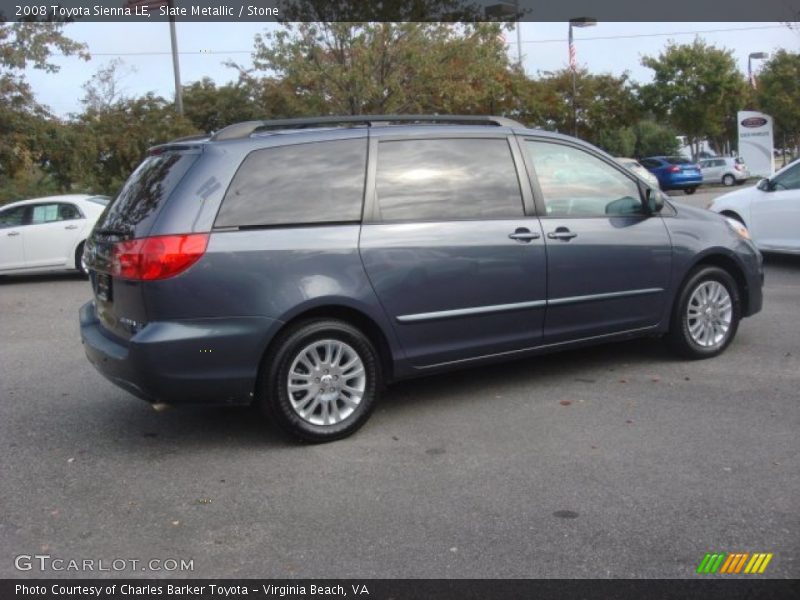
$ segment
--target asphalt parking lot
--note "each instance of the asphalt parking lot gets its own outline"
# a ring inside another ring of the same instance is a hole
[[[521,577],[691,577],[706,552],[770,552],[775,554],[764,576],[800,578],[800,257],[767,257],[764,312],[743,322],[733,346],[720,358],[693,363],[674,359],[658,340],[642,340],[562,353],[399,384],[389,390],[369,423],[355,437],[324,446],[297,445],[246,409],[183,409],[158,413],[104,380],[85,360],[77,329],[77,309],[91,296],[88,283],[72,275],[5,277],[0,282],[0,577],[124,575],[194,577],[398,577],[516,578]],[[192,559],[192,572],[23,572],[14,568],[15,555],[45,554],[66,559]],[[684,199],[701,205],[708,200],[699,194]]]

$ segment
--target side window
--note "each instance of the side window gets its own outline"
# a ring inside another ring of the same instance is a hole
[[[509,145],[507,139],[427,139],[421,140],[386,141],[379,143],[376,182],[376,195],[381,221],[410,220],[471,220],[521,217],[524,213],[520,185]]]
[[[777,190],[793,190],[800,189],[800,162],[798,164],[774,179],[773,180],[773,187]]]
[[[24,224],[26,210],[30,207],[26,206],[20,206],[0,211],[0,228],[6,228],[20,226]]]
[[[58,204],[53,203],[53,204],[34,205],[32,213],[31,224],[40,224],[59,220]]]
[[[82,216],[80,212],[76,206],[71,204],[58,204],[58,220],[69,220],[80,219]]]
[[[364,138],[283,146],[254,151],[246,157],[233,179],[216,220],[215,226],[246,226],[306,224],[359,221],[361,216],[366,166],[367,143]]]
[[[547,217],[593,217],[644,214],[638,186],[633,180],[615,168],[585,151],[569,146],[554,143],[533,141],[525,141],[543,195]]]

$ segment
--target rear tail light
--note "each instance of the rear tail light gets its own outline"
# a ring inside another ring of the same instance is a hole
[[[681,168],[679,167],[680,166],[674,165],[668,168],[668,172],[673,173],[677,173],[681,171]]]
[[[209,237],[208,233],[196,234],[172,235],[143,238],[115,243],[112,253],[111,276],[133,280],[160,280],[175,276],[184,271],[200,259],[205,252]]]
[[[744,166],[740,164],[736,164],[735,163],[734,168],[739,171],[743,171],[744,170]]]

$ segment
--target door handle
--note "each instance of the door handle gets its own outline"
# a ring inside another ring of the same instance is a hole
[[[549,239],[558,239],[568,241],[573,238],[577,237],[578,234],[570,231],[567,227],[560,227],[553,231],[546,234]]]
[[[515,232],[508,235],[509,238],[517,241],[524,242],[528,242],[532,240],[540,238],[540,233],[533,232],[526,228],[517,228]]]
[[[78,228],[78,226],[76,225],[69,225],[65,226],[65,229],[69,230],[73,230]]]
[[[20,235],[20,232],[16,231],[12,231],[7,234],[7,236],[11,237]]]

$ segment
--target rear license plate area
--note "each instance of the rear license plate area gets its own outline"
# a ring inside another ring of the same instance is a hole
[[[110,302],[112,299],[112,280],[109,274],[99,273],[98,272],[94,280],[95,286],[95,294],[98,299],[105,302]]]

